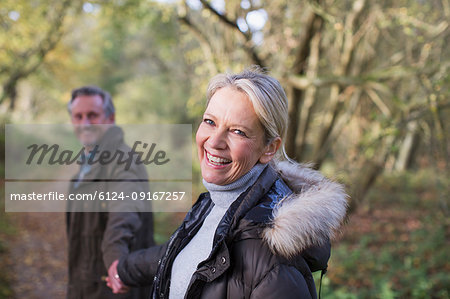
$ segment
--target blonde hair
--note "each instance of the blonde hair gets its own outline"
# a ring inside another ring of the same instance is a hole
[[[251,102],[259,120],[265,130],[266,144],[270,143],[275,137],[281,137],[282,143],[276,157],[277,160],[290,160],[287,156],[284,145],[287,132],[288,122],[288,101],[284,90],[278,80],[264,73],[261,67],[253,66],[237,74],[221,74],[217,75],[210,80],[207,90],[207,105],[214,94],[220,89],[224,87],[232,87],[245,94]]]

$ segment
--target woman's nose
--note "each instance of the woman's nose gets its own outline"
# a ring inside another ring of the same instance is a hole
[[[227,147],[226,138],[226,132],[222,130],[215,130],[209,137],[207,142],[211,148],[220,149],[224,149]]]

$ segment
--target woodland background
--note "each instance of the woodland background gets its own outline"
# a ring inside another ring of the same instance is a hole
[[[172,123],[192,123],[196,129],[204,107],[206,86],[209,79],[218,72],[238,72],[250,65],[256,64],[264,67],[283,84],[290,100],[290,123],[287,141],[287,154],[299,161],[311,163],[327,175],[345,184],[350,195],[350,208],[345,227],[335,242],[328,273],[323,279],[322,298],[450,298],[450,178],[450,87],[450,2],[446,0],[294,0],[199,0],[177,1],[123,0],[102,1],[58,0],[2,0],[0,7],[0,124],[69,123],[66,105],[73,88],[87,84],[95,84],[111,92],[117,109],[116,121],[120,124]],[[2,207],[0,214],[0,298],[62,298],[65,285],[65,253],[64,216],[33,213],[5,213]],[[181,221],[183,214],[157,213],[157,241],[164,242]],[[199,170],[194,159],[194,199],[202,190]],[[4,177],[4,131],[2,127],[1,169]],[[24,279],[35,272],[39,278]]]

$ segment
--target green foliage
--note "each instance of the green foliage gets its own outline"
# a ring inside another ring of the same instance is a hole
[[[185,213],[176,213],[158,212],[153,213],[155,225],[154,237],[156,244],[164,244],[180,225],[184,217]]]
[[[445,241],[445,231],[441,228],[428,227],[410,235],[411,239],[405,242],[397,239],[387,243],[383,239],[384,235],[378,235],[375,231],[373,236],[363,239],[353,247],[346,245],[340,245],[334,249],[330,271],[333,272],[333,267],[342,267],[344,272],[340,276],[338,281],[330,281],[326,292],[333,294],[333,289],[356,292],[359,298],[412,298],[429,298],[427,294],[449,294],[450,289],[444,290],[450,284],[450,279],[440,271],[448,266],[448,256]],[[343,288],[340,281],[348,281]]]
[[[448,252],[450,227],[448,204],[449,179],[447,174],[439,174],[430,170],[424,170],[419,172],[393,175],[383,177],[369,194],[371,206],[364,211],[364,207],[349,220],[344,238],[333,246],[332,256],[328,274],[324,278],[322,293],[324,298],[446,298],[450,295],[450,265]]]

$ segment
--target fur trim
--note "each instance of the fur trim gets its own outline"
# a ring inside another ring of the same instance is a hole
[[[281,201],[278,206],[273,209],[273,219],[271,225],[265,228],[263,232],[263,237],[273,252],[280,255],[288,258],[293,256],[308,247],[315,245],[320,245],[333,238],[334,234],[340,226],[345,216],[347,207],[347,196],[342,185],[328,180],[317,171],[313,170],[306,165],[299,164],[283,161],[273,165],[274,167],[286,183],[294,192],[291,196]]]

